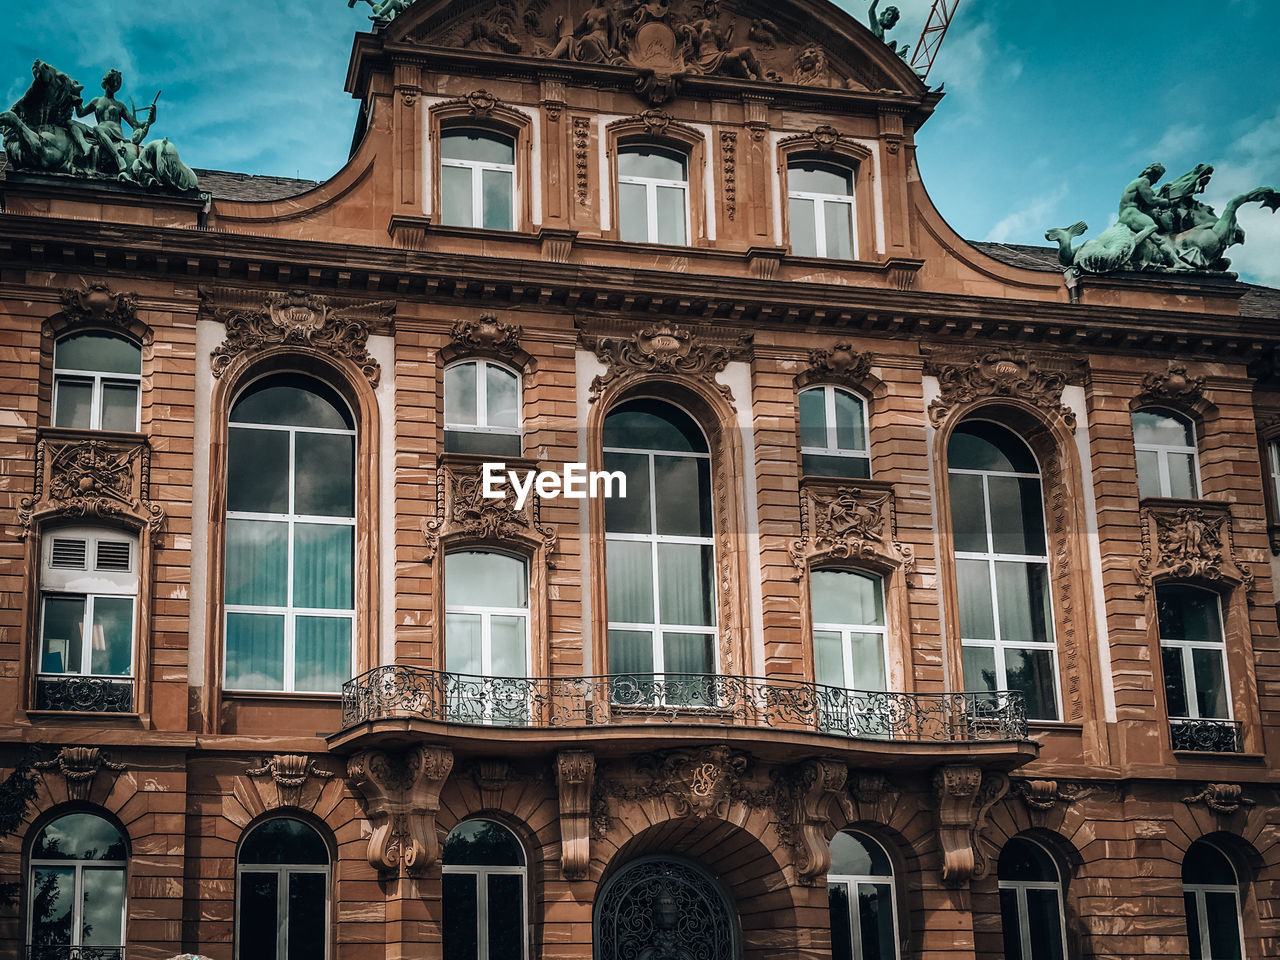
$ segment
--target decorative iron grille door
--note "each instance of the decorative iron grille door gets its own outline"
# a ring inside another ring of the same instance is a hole
[[[737,923],[723,892],[712,878],[692,864],[675,858],[644,858],[624,867],[604,888],[595,911],[595,960],[738,960]]]

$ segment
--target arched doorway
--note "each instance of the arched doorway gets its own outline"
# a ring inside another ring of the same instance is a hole
[[[738,960],[737,919],[722,889],[710,875],[689,861],[669,856],[644,857],[626,865],[606,883],[596,902],[594,917],[594,955],[597,960]]]

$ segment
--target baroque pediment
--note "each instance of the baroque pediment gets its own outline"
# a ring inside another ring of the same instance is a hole
[[[621,68],[636,72],[635,89],[656,103],[674,96],[681,81],[693,77],[724,78],[748,84],[780,84],[866,91],[902,91],[916,89],[919,83],[906,65],[865,27],[848,16],[798,5],[781,7],[700,0],[571,0],[566,4],[542,0],[480,0],[474,3],[441,2],[413,4],[385,28],[389,41],[580,65]]]

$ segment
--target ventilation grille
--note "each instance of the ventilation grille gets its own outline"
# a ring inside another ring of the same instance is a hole
[[[126,541],[120,541],[102,540],[97,543],[96,558],[96,569],[101,571],[126,572],[130,571],[130,544]]]
[[[84,570],[86,565],[86,541],[82,539],[54,538],[52,542],[50,566],[55,568]],[[123,544],[127,551],[128,544]]]

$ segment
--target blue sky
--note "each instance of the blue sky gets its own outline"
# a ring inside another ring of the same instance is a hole
[[[1043,229],[1086,219],[1092,236],[1110,222],[1121,189],[1151,160],[1163,161],[1175,177],[1202,160],[1217,168],[1206,198],[1218,208],[1233,195],[1259,185],[1280,186],[1280,1],[1254,0],[1142,3],[1107,0],[963,0],[929,80],[949,94],[919,135],[919,166],[933,200],[954,228],[970,239],[1043,244]],[[0,21],[9,25],[0,48],[0,99],[11,104],[30,83],[30,62],[38,56],[78,79],[93,96],[104,71],[117,66],[125,76],[124,96],[144,105],[162,88],[154,135],[170,137],[191,166],[326,179],[346,161],[356,109],[343,87],[352,34],[368,26],[366,5],[350,11],[342,0],[285,0],[264,4],[235,0],[164,0],[153,5],[121,0],[0,0]],[[1230,253],[1245,278],[1280,287],[1280,216],[1251,206],[1240,213],[1249,241]],[[897,0],[904,18],[889,38],[913,43],[926,19],[930,0]],[[844,0],[843,7],[865,20],[866,1]]]

